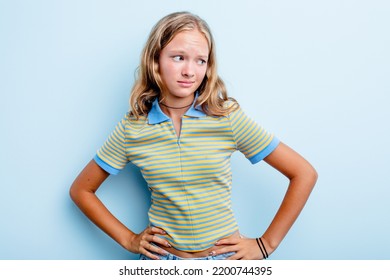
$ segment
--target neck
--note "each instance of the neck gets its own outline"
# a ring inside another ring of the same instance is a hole
[[[174,106],[170,106],[165,104],[166,103],[160,102],[161,105],[167,108],[172,109],[184,109],[190,107],[192,105],[192,101],[190,104],[183,106],[176,106],[178,107]]]
[[[177,100],[173,100],[169,97],[163,98],[159,102],[161,110],[170,117],[173,118],[181,118],[185,113],[192,105],[194,101],[194,96],[186,98],[178,98]]]

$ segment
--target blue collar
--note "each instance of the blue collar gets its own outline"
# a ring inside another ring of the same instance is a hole
[[[170,118],[162,111],[158,102],[158,98],[156,98],[153,103],[151,109],[148,114],[148,123],[151,124],[156,124],[164,122],[170,120]],[[196,94],[194,101],[190,108],[186,111],[185,116],[193,117],[197,118],[206,116],[206,115],[198,104],[198,106],[194,107],[194,105],[198,97],[198,94]]]

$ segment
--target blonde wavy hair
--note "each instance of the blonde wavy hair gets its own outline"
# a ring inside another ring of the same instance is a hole
[[[183,31],[197,30],[203,34],[208,42],[209,52],[206,74],[201,84],[197,90],[199,96],[195,105],[196,106],[200,105],[202,109],[207,115],[218,116],[225,116],[231,112],[238,108],[238,103],[232,98],[228,97],[225,85],[217,73],[217,69],[215,49],[215,44],[208,24],[198,16],[188,12],[178,12],[167,15],[163,18],[152,28],[151,32],[142,52],[140,65],[137,70],[137,77],[132,89],[130,99],[130,115],[134,116],[138,119],[141,116],[146,116],[150,110],[155,99],[160,97],[160,93],[166,88],[159,73],[159,56],[163,48],[179,33]],[[225,105],[228,100],[232,101],[229,106]]]

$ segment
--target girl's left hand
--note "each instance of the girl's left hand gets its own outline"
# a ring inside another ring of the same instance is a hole
[[[237,252],[232,256],[227,259],[230,260],[259,260],[264,258],[257,243],[256,239],[243,237],[227,237],[229,238],[221,239],[214,244],[218,247],[218,246],[225,245],[221,249],[217,249],[211,252],[213,256],[217,255],[230,252]],[[269,256],[272,252],[268,244],[264,238],[262,238],[263,243],[266,249]]]

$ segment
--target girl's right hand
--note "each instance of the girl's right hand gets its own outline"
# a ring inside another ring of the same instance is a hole
[[[132,253],[142,254],[152,259],[158,260],[160,258],[154,254],[162,255],[166,255],[168,252],[157,246],[167,247],[172,247],[166,240],[156,235],[165,235],[166,233],[165,231],[159,228],[155,227],[149,227],[145,229],[145,230],[138,234],[135,234],[133,239],[131,240],[130,245],[129,251],[134,252]],[[158,246],[153,245],[152,243],[156,244]]]

